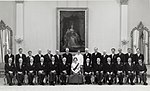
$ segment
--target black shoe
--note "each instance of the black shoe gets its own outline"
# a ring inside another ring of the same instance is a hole
[[[145,82],[143,85],[147,85],[149,84]]]
[[[135,83],[131,83],[131,85],[135,85]]]

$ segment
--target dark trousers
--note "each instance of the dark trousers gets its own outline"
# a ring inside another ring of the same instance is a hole
[[[14,76],[14,74],[6,73],[7,84],[12,85],[12,80]]]
[[[43,85],[44,85],[44,81],[45,75],[44,73],[38,73],[38,84]]]
[[[91,74],[85,74],[85,84],[91,84]]]
[[[114,76],[114,74],[110,74],[106,73],[105,78],[106,76],[106,82],[109,84],[113,84]]]
[[[144,82],[142,83],[146,83],[147,81],[147,76],[146,78],[147,74],[145,73],[141,73],[143,74],[139,73],[140,80]]]
[[[18,85],[22,85],[24,82],[24,74],[18,74],[17,73],[16,78],[18,82]]]
[[[103,76],[103,74],[101,73],[96,73],[95,77],[96,75],[95,82],[98,84],[102,84]]]
[[[118,84],[119,82],[119,84],[123,84],[124,73],[123,75],[123,73],[119,73],[118,75],[117,73],[117,76],[119,80]]]
[[[49,74],[49,84],[55,84],[56,82],[56,72],[52,73],[51,71]]]
[[[67,74],[63,73],[61,73],[60,76],[60,80],[61,84],[66,84],[67,82]]]
[[[34,73],[28,73],[28,83],[29,85],[33,85]]]
[[[133,80],[135,79],[135,74],[133,73],[128,73],[127,78],[128,84],[130,79],[130,83],[133,84]]]

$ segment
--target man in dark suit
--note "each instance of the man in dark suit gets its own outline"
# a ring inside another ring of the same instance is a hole
[[[117,73],[116,76],[119,80],[118,84],[122,85],[123,84],[124,72],[124,65],[123,60],[122,62],[120,57],[117,57],[117,62],[115,66],[116,69],[115,69]]]
[[[59,50],[56,50],[56,54],[54,55],[56,63],[58,67],[57,73],[56,73],[58,78],[60,78],[59,76],[60,74],[60,65],[62,61],[62,60]],[[58,79],[57,78],[56,83],[60,84],[58,83],[60,83],[60,80]]]
[[[138,64],[138,60],[141,59],[142,59],[142,62],[144,62],[144,55],[142,54],[141,53],[139,48],[136,49],[137,52],[134,56],[134,60],[135,64]]]
[[[5,64],[5,73],[7,81],[7,84],[12,85],[14,83],[12,81],[14,77],[15,73],[15,66],[13,62],[11,57],[9,58],[8,59],[8,63]]]
[[[23,58],[19,58],[19,61],[18,62],[20,63],[16,64],[16,76],[18,83],[19,86],[23,84],[24,82],[25,68],[25,64],[23,64]]]
[[[11,58],[12,58],[12,63],[14,63],[14,56],[9,48],[7,51],[7,53],[4,58],[5,63],[8,63],[8,59]]]
[[[121,58],[121,62],[124,63],[125,63],[125,56],[123,52],[122,54],[122,49],[120,48],[119,47],[117,57],[120,57]]]
[[[23,62],[23,64],[26,64],[27,63],[26,56],[27,55],[23,54],[23,49],[21,48],[19,48],[19,54],[16,55],[16,61],[15,62],[17,66],[19,63],[19,58],[22,58]]]
[[[136,75],[135,70],[136,72],[135,68],[135,64],[133,63],[132,62],[132,58],[128,58],[128,62],[125,66],[125,69],[127,78],[127,82],[128,84],[130,79],[130,84],[132,85],[136,84],[133,82],[135,78],[135,73]]]
[[[131,50],[133,49],[129,48],[128,47],[127,52],[125,55],[125,64],[128,63],[128,58],[132,58],[132,61],[134,56]]]
[[[88,58],[87,57],[86,62],[83,66],[83,68],[85,79],[85,84],[91,84],[91,77],[93,70],[92,71],[92,66],[90,62],[90,59]]]
[[[32,55],[32,51],[28,51],[28,55],[26,59],[27,60],[27,64],[31,63],[30,62],[30,58],[33,58],[34,60],[34,56]]]
[[[114,76],[114,72],[115,68],[114,70],[114,65],[112,64],[111,59],[109,56],[107,59],[107,63],[104,68],[104,69],[106,73],[105,75],[106,81],[109,85],[112,85],[113,83]]]
[[[100,58],[97,58],[97,63],[94,67],[93,69],[95,76],[96,76],[95,81],[97,84],[102,85],[102,82],[105,82],[103,78],[104,74],[104,65],[102,63]],[[106,64],[105,63],[105,65],[106,65]]]
[[[87,48],[85,48],[85,54],[83,55],[84,59],[84,65],[86,63],[86,59],[89,58],[90,60],[90,64],[91,62],[91,53],[89,53],[89,49]]]
[[[101,62],[104,66],[107,62],[108,55],[107,54],[105,49],[103,52],[103,53],[101,61]]]
[[[62,85],[66,85],[68,76],[69,74],[68,75],[69,66],[66,62],[67,59],[64,57],[62,60],[61,64],[60,62],[60,81]]]
[[[44,85],[44,83],[45,73],[47,69],[46,68],[46,64],[44,62],[44,57],[40,57],[40,62],[37,63],[36,68],[38,79],[38,84],[40,85]]]
[[[63,54],[63,58],[64,57],[68,60],[66,61],[69,66],[69,69],[68,72],[70,76],[71,67],[72,59],[72,55],[73,54],[69,53],[69,48],[66,48],[66,52]]]
[[[137,52],[134,56],[134,62],[136,66],[138,64],[138,60],[141,59],[143,63],[144,61],[144,55],[142,54],[141,53],[139,48],[136,49]],[[136,71],[136,83],[138,83],[138,73]]]
[[[56,75],[56,74],[58,70],[58,65],[57,64],[54,56],[52,56],[52,60],[53,61],[49,62],[48,66],[49,78],[49,84],[51,85],[55,85],[56,83],[56,78],[57,80]]]
[[[101,58],[101,53],[98,52],[98,48],[95,47],[94,49],[94,53],[92,53],[92,67],[94,67],[95,66],[97,62],[97,58]]]
[[[142,81],[143,83],[143,85],[148,85],[147,80],[147,75],[146,71],[147,73],[147,68],[145,64],[144,65],[144,61],[143,63],[141,58],[140,60],[139,58],[138,63],[136,66],[136,68],[137,74],[138,74],[141,81],[140,82]]]
[[[28,84],[30,85],[34,85],[33,80],[35,76],[36,72],[36,66],[34,62],[34,58],[32,57],[31,56],[29,62],[26,66],[26,67],[28,78]]]
[[[110,56],[109,54],[109,56],[111,59],[112,64],[118,63],[117,62],[116,58],[117,60],[117,55],[115,53],[115,48],[112,48],[111,51],[112,52]]]
[[[35,63],[37,64],[41,62],[40,59],[42,57],[44,57],[42,53],[42,50],[40,49],[39,48],[38,53],[39,54],[35,55]],[[44,60],[45,62],[45,59]]]
[[[44,55],[45,61],[43,62],[47,63],[51,62],[53,54],[52,56],[51,52],[52,51],[48,49],[47,52],[48,53]]]

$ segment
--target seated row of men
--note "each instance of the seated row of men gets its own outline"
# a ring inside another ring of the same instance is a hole
[[[13,83],[13,79],[16,78],[17,80],[18,85],[20,85],[24,84],[25,79],[24,79],[26,74],[28,78],[27,80],[29,82],[27,83],[32,85],[36,83],[43,85],[43,84],[48,83],[52,85],[57,84],[55,83],[68,84],[66,83],[75,84],[84,83],[88,84],[95,83],[102,85],[100,84],[106,83],[110,84],[117,83],[122,84],[126,82],[131,84],[134,85],[134,81],[135,82],[139,83],[138,78],[140,78],[140,82],[143,82],[144,85],[147,85],[146,78],[146,72],[147,70],[145,65],[143,61],[144,60],[144,56],[140,53],[139,49],[137,49],[137,53],[133,55],[130,50],[131,50],[129,47],[128,52],[128,58],[122,53],[120,53],[124,55],[120,56],[118,52],[118,55],[115,54],[115,49],[113,48],[111,49],[112,53],[109,57],[106,53],[107,52],[102,53],[105,55],[101,55],[97,50],[99,49],[95,48],[95,52],[92,55],[89,53],[87,48],[86,48],[84,56],[83,57],[79,50],[78,53],[73,57],[68,48],[66,48],[66,53],[61,56],[58,51],[56,51],[56,55],[52,55],[50,51],[48,49],[48,55],[47,53],[44,57],[41,53],[40,49],[39,52],[35,57],[33,56],[31,51],[28,52],[30,56],[26,57],[22,52],[22,48],[19,49],[19,54],[16,55],[15,61],[14,63],[14,58],[9,49],[7,55],[5,55],[5,71],[8,85],[12,85]],[[134,58],[137,57],[135,55],[139,58]]]

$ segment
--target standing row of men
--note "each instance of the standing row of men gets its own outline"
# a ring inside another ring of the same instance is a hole
[[[37,83],[42,85],[44,84],[44,80],[46,77],[46,82],[53,85],[57,83],[66,84],[66,82],[67,76],[71,74],[71,66],[73,58],[73,55],[70,53],[68,48],[66,48],[66,52],[64,54],[60,55],[59,50],[56,50],[56,54],[55,55],[51,54],[51,51],[49,50],[46,51],[49,52],[45,55],[43,55],[41,50],[39,50],[37,55],[33,56],[32,53],[32,51],[28,51],[28,55],[27,57],[24,53],[23,55],[23,50],[21,47],[19,50],[19,54],[17,54],[14,58],[14,56],[11,52],[11,50],[8,50],[8,54],[6,55],[5,56],[5,70],[7,81],[9,85],[12,85],[12,80],[15,74],[18,84],[18,85],[22,85],[24,82],[24,75],[27,74],[28,76],[28,84],[34,84],[33,82],[35,74],[38,76],[37,81]],[[130,47],[129,49],[128,47],[128,53],[124,54],[123,54],[121,49],[118,49],[118,54],[115,54],[115,48],[112,48],[111,51],[112,52],[111,55],[107,55],[106,51],[102,52],[104,53],[102,55],[99,51],[98,53],[98,48],[94,48],[94,53],[90,54],[87,48],[85,50],[85,54],[82,55],[79,50],[75,56],[78,60],[78,61],[84,70],[83,69],[83,74],[86,75],[85,78],[86,82],[89,83],[90,83],[89,78],[91,78],[92,72],[94,71],[96,76],[97,72],[93,70],[97,69],[100,73],[102,69],[97,66],[97,64],[103,65],[103,70],[105,75],[105,78],[103,82],[112,84],[113,83],[113,79],[108,78],[111,77],[112,77],[117,74],[117,71],[111,70],[114,68],[111,67],[115,67],[117,68],[117,66],[116,66],[118,62],[117,60],[120,60],[121,64],[124,65],[128,64],[128,63],[130,60],[132,64],[135,65],[139,64],[139,59],[142,63],[143,65],[144,58],[143,54],[141,54],[139,49],[137,49],[137,53],[132,55]],[[100,78],[102,78],[104,75],[102,76],[99,74],[97,74],[98,77],[95,77],[98,79],[94,81],[97,82],[100,84],[102,84],[102,82]],[[90,64],[90,68],[85,66],[88,62]],[[121,80],[121,78],[119,78],[120,84],[124,83]],[[143,69],[146,73],[146,68],[144,68]],[[109,62],[110,63],[112,64],[110,68]],[[132,78],[131,83],[132,85],[133,83]],[[146,84],[146,80],[145,79],[144,84]],[[89,71],[91,75],[88,74]],[[121,68],[119,67],[118,67],[119,70]],[[113,72],[113,76],[112,74],[111,72]],[[110,70],[108,69],[109,67],[110,69]],[[88,70],[92,69],[91,70],[91,71]],[[133,78],[133,76],[130,77]],[[138,82],[138,81],[139,80],[135,81]],[[127,69],[122,69],[125,70]],[[87,73],[86,71],[87,69]],[[108,75],[107,73],[108,71]],[[109,74],[110,72],[110,76]]]

